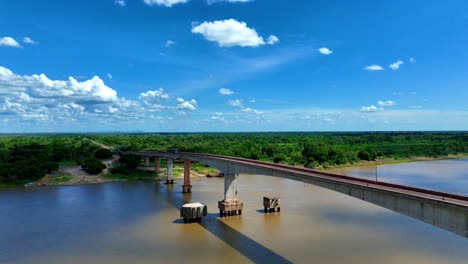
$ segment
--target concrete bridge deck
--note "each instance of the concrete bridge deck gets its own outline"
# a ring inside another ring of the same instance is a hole
[[[234,157],[215,155],[180,152],[176,153],[156,151],[154,152],[126,152],[122,154],[133,154],[141,156],[173,159],[178,158],[197,161],[218,169],[226,175],[225,185],[233,185],[239,173],[250,174],[255,174],[286,178],[312,184],[339,192],[409,216],[468,238],[468,196],[419,188],[391,183],[374,181],[365,179],[330,173],[310,169]],[[229,186],[225,186],[225,193],[230,192],[232,196],[236,190]]]

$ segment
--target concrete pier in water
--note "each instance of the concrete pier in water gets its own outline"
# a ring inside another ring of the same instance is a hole
[[[167,160],[167,169],[166,184],[172,184],[174,183],[173,174],[173,159],[169,158]]]
[[[187,158],[184,162],[184,180],[183,189],[183,193],[190,193],[192,188],[192,187],[190,179],[190,164],[192,162],[188,159]]]

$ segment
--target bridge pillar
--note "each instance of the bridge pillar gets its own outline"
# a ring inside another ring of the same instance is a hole
[[[173,174],[173,159],[167,159],[167,171],[166,184],[172,184],[174,183]]]
[[[160,159],[159,157],[155,157],[154,159],[155,167],[155,173],[158,174],[160,173]]]
[[[224,198],[225,200],[230,199],[237,199],[237,182],[239,174],[235,173],[225,173],[224,176]]]
[[[184,162],[184,178],[183,193],[190,193],[191,191],[192,186],[190,182],[190,160],[188,159],[187,158]]]
[[[150,163],[150,157],[149,156],[145,156],[144,159],[144,163],[145,167],[149,167]]]

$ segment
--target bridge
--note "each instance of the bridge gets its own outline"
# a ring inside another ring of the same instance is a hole
[[[173,182],[172,168],[174,159],[181,159],[185,161],[183,192],[191,192],[192,186],[190,180],[190,161],[196,161],[218,169],[224,173],[224,199],[237,199],[237,181],[240,174],[254,174],[286,178],[311,184],[342,193],[350,196],[385,208],[411,217],[468,238],[468,196],[419,188],[391,183],[375,181],[303,168],[248,159],[216,155],[181,152],[165,152],[161,151],[139,152],[129,151],[120,153],[137,155],[144,158],[146,167],[150,165],[150,158],[154,158],[155,164],[155,172],[160,173],[160,158],[167,159],[167,183]]]

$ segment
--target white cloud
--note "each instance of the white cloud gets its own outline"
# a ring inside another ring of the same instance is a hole
[[[155,5],[159,5],[167,7],[171,7],[176,4],[185,3],[186,3],[190,0],[144,0],[144,3],[150,6]]]
[[[414,63],[417,61],[415,59],[411,57],[410,59],[409,57],[409,61],[410,63]]]
[[[117,5],[121,7],[125,7],[126,5],[126,1],[124,0],[115,0],[114,3],[116,5]]]
[[[152,103],[158,101],[159,101],[162,99],[168,99],[170,98],[169,94],[166,93],[163,88],[160,88],[156,90],[150,90],[144,93],[141,93],[139,96],[140,99],[142,99],[147,102]]]
[[[370,106],[365,107],[367,106],[365,106],[361,107],[360,111],[363,112],[377,112],[385,110],[382,108],[377,107],[373,105]]]
[[[243,108],[244,107],[242,101],[238,99],[234,99],[236,100],[230,100],[228,103],[230,106]]]
[[[224,95],[230,95],[234,94],[234,91],[231,90],[226,88],[220,88],[219,90],[219,94]]]
[[[113,76],[109,73],[107,73],[108,78],[111,80],[113,79]]]
[[[262,36],[259,36],[255,29],[249,28],[245,22],[240,22],[234,19],[226,19],[228,20],[223,20],[211,22],[204,22],[192,28],[192,33],[203,35],[208,41],[215,42],[221,47],[231,47],[235,46],[246,47],[256,47],[267,44],[272,45],[279,41],[278,37],[271,35],[268,39],[266,43]]]
[[[323,48],[318,49],[319,52],[324,55],[329,55],[333,53],[334,52],[329,49],[325,47],[321,47]]]
[[[400,67],[404,62],[400,60],[397,61],[389,65],[389,69],[390,68],[393,70],[398,70]]]
[[[175,45],[176,43],[175,42],[171,40],[167,40],[165,44],[165,47],[168,48]]]
[[[10,37],[3,37],[1,38],[0,39],[0,46],[6,46],[10,47],[21,48],[21,45],[14,39]]]
[[[213,116],[209,119],[213,120],[224,121],[225,120],[224,117],[220,116]]]
[[[267,44],[272,45],[278,42],[279,42],[279,38],[274,35],[270,35],[267,40]]]
[[[381,71],[385,69],[382,66],[378,65],[373,64],[375,65],[370,65],[365,67],[364,69],[370,71]]]
[[[195,99],[189,100],[191,101],[186,101],[182,98],[178,97],[177,100],[178,103],[176,108],[180,110],[189,110],[193,111],[196,110],[197,106],[197,102]]]
[[[221,112],[218,112],[214,113],[215,115],[222,116],[224,114]]]
[[[390,107],[395,105],[396,104],[395,102],[390,100],[386,101],[382,101],[380,100],[377,102],[379,106],[384,107]]]
[[[23,40],[24,43],[37,45],[40,44],[36,41],[35,41],[28,37],[24,37]]]
[[[242,108],[241,111],[249,113],[260,114],[264,113],[263,112],[255,109],[250,108],[246,107],[248,108]]]

